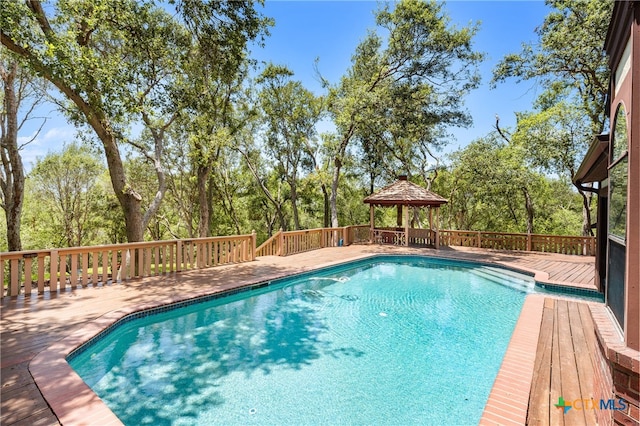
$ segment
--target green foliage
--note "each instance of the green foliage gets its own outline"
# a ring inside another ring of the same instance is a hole
[[[442,228],[495,231],[500,232],[527,232],[527,224],[528,216],[525,195],[525,190],[531,199],[534,214],[533,225],[533,233],[553,233],[563,235],[574,235],[580,231],[581,207],[580,196],[571,187],[569,181],[550,177],[531,168],[526,160],[526,156],[521,145],[503,143],[497,134],[491,134],[484,138],[473,142],[466,147],[453,153],[451,165],[441,172],[433,187],[434,191],[449,199],[449,203],[441,207]]]
[[[559,174],[572,179],[592,138],[591,129],[587,118],[579,107],[564,102],[560,102],[538,112],[518,114],[518,121],[517,130],[513,136],[513,142],[523,148],[524,154],[534,167],[539,167],[545,172]]]
[[[547,4],[554,9],[545,19],[543,24],[536,30],[539,40],[538,45],[526,44],[520,54],[508,54],[494,70],[493,84],[514,77],[520,80],[535,79],[541,82],[544,91],[535,104],[536,112],[520,115],[514,140],[528,152],[528,158],[534,167],[539,167],[551,173],[566,174],[573,178],[579,160],[593,136],[605,130],[608,122],[606,111],[609,77],[609,68],[603,49],[614,1],[591,0],[583,1],[559,0],[548,0]],[[583,198],[583,216],[582,235],[591,235],[590,202],[591,195],[579,190]]]
[[[605,114],[606,96],[608,91],[609,69],[603,48],[613,5],[612,0],[587,0],[583,1],[563,0],[547,0],[546,3],[553,9],[536,32],[539,38],[536,44],[524,44],[521,53],[506,55],[494,71],[493,84],[511,78],[522,80],[537,79],[545,90],[538,102],[539,108],[544,109],[564,99],[575,98],[575,103],[589,119],[592,133],[602,132],[607,118]]]
[[[4,225],[0,227],[0,252],[4,252],[8,251],[8,241],[7,232],[6,219],[7,221],[5,210],[0,208],[0,225]]]
[[[315,96],[284,66],[268,64],[253,82],[246,43],[262,36],[271,22],[256,12],[253,3],[192,0],[168,1],[177,11],[174,15],[155,1],[111,0],[61,0],[46,8],[45,21],[37,3],[2,2],[3,44],[14,42],[13,51],[22,55],[32,72],[51,80],[71,103],[66,112],[78,127],[94,120],[93,129],[107,158],[108,170],[88,147],[73,144],[42,159],[28,178],[23,221],[25,248],[124,242],[130,235],[122,197],[125,192],[135,197],[137,213],[145,215],[144,239],[186,238],[256,232],[260,243],[279,229],[314,228],[327,225],[331,203],[333,225],[364,224],[369,222],[369,208],[361,200],[402,173],[449,199],[440,214],[443,228],[523,232],[574,234],[580,232],[581,199],[568,183],[592,130],[602,121],[600,84],[607,79],[596,31],[607,19],[597,20],[611,3],[554,1],[554,11],[539,30],[540,47],[525,46],[521,54],[506,57],[496,72],[495,82],[508,78],[539,78],[546,89],[531,112],[518,114],[518,125],[508,143],[495,132],[452,154],[446,166],[434,155],[443,147],[449,128],[472,122],[464,107],[464,96],[479,84],[478,64],[484,57],[472,48],[477,26],[452,27],[443,3],[411,0],[383,4],[376,16],[377,29],[370,31],[354,51],[351,66],[337,84],[326,84],[327,96]],[[378,225],[395,226],[396,209],[376,209]],[[317,135],[317,123],[328,112],[337,132]],[[584,59],[595,68],[578,69]],[[117,160],[121,162],[122,174],[115,173]],[[133,136],[133,127],[145,129]]]
[[[262,121],[264,125],[264,132],[266,153],[275,161],[275,168],[288,184],[294,224],[294,229],[301,229],[298,207],[298,175],[305,169],[309,170],[312,166],[313,161],[311,157],[316,149],[316,124],[320,119],[323,112],[323,103],[321,98],[317,98],[298,81],[289,80],[293,73],[285,67],[268,64],[257,81],[262,84],[262,89],[259,94],[259,101],[262,113]]]
[[[382,6],[377,14],[376,23],[386,36],[385,40],[377,32],[370,32],[357,48],[352,58],[352,66],[338,84],[329,89],[328,108],[339,133],[340,142],[333,151],[334,164],[332,188],[332,224],[337,227],[337,193],[342,163],[346,157],[352,140],[358,141],[365,160],[366,168],[372,183],[380,176],[379,165],[391,163],[390,169],[411,168],[411,154],[423,154],[428,151],[413,148],[422,144],[438,146],[442,139],[438,139],[449,126],[467,126],[471,120],[463,107],[464,95],[479,84],[477,66],[484,56],[472,49],[472,41],[478,27],[471,26],[460,29],[451,26],[442,3],[408,0]],[[396,158],[388,158],[394,152],[403,153]]]
[[[98,240],[99,229],[102,224],[99,213],[100,205],[104,195],[98,183],[104,167],[87,148],[76,144],[67,145],[60,154],[50,154],[38,160],[28,179],[30,187],[28,205],[34,209],[33,216],[48,220],[39,220],[31,224],[38,226],[45,225],[44,231],[45,238],[37,243],[45,243],[47,247],[71,247],[89,244]]]
[[[78,125],[87,124],[93,129],[103,145],[114,191],[123,210],[129,240],[135,241],[143,239],[144,228],[157,212],[166,189],[166,177],[163,163],[164,135],[186,103],[194,98],[193,81],[198,90],[200,79],[191,79],[184,75],[197,69],[190,61],[197,57],[199,65],[215,65],[216,77],[223,76],[233,79],[243,64],[247,42],[258,37],[270,22],[255,11],[253,2],[179,1],[174,3],[179,14],[174,16],[158,2],[131,0],[62,0],[44,9],[39,1],[21,2],[4,2],[0,17],[2,23],[2,44],[21,57],[32,71],[52,82],[71,104],[66,110],[70,119]],[[127,178],[120,155],[120,144],[126,141],[154,164],[158,188],[154,200],[143,214],[134,181]],[[132,123],[142,123],[153,136],[152,153],[130,140],[129,127]]]

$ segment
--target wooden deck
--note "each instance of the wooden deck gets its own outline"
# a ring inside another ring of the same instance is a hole
[[[594,392],[594,365],[590,351],[594,344],[595,334],[591,313],[587,304],[548,298],[544,301],[543,312],[534,368],[527,423],[531,425],[597,425],[593,399]],[[575,403],[576,406],[566,410],[556,406]],[[565,402],[559,400],[561,396]]]
[[[52,425],[61,423],[43,397],[30,372],[31,361],[85,328],[87,324],[109,316],[115,311],[133,311],[258,282],[379,253],[414,254],[462,259],[496,264],[535,273],[538,280],[551,283],[571,285],[593,289],[594,261],[592,257],[584,257],[536,253],[508,252],[461,248],[451,248],[437,251],[425,249],[364,245],[322,249],[286,257],[266,256],[252,262],[141,280],[103,287],[79,289],[50,295],[9,298],[2,299],[0,327],[1,383],[0,424],[5,425]],[[61,403],[74,420],[87,422],[86,412],[87,407],[82,399],[73,399],[73,394],[67,399],[53,401],[52,405]],[[76,423],[62,419],[63,424]],[[568,390],[565,396],[573,397]],[[41,389],[46,394],[50,389]],[[54,383],[51,387],[61,386]]]

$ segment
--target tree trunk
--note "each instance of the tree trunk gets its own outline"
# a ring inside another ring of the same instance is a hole
[[[300,226],[298,210],[297,201],[297,187],[295,179],[295,175],[288,183],[289,183],[291,193],[291,197],[292,211],[294,223],[294,229],[299,231]]]
[[[278,200],[275,199],[260,177],[256,168],[253,164],[247,152],[241,151],[243,150],[238,150],[245,159],[246,163],[264,194],[273,205],[276,210],[276,214],[279,219],[281,229],[285,230],[287,229],[282,208],[282,203]]]
[[[326,185],[320,176],[320,185],[323,196],[323,202],[324,206],[323,213],[323,227],[327,228],[330,224],[330,205],[329,196]],[[312,149],[309,145],[308,141],[306,141],[306,145],[308,153],[313,163],[314,170],[321,176],[320,169],[318,165],[317,161]]]
[[[19,102],[15,90],[14,84],[18,69],[16,63],[12,63],[9,70],[0,69],[4,85],[4,111],[2,119],[2,126],[1,153],[5,179],[1,183],[4,199],[4,206],[6,217],[8,251],[21,251],[22,247],[20,234],[21,226],[21,215],[24,197],[24,184],[25,180],[22,159],[19,152],[17,143],[18,131],[18,114]]]
[[[339,227],[337,207],[337,195],[342,164],[342,160],[344,157],[349,142],[355,131],[356,126],[355,119],[352,114],[351,123],[342,140],[334,158],[334,168],[332,178],[332,190],[330,199],[331,219],[331,223],[332,227]]]
[[[154,143],[154,152],[153,157],[147,156],[153,161],[154,167],[158,181],[158,188],[152,201],[142,217],[142,230],[146,229],[152,219],[158,211],[163,199],[167,188],[166,179],[166,174],[163,166],[162,159],[164,152],[164,138],[165,132],[177,117],[177,114],[175,114],[161,126],[157,127],[149,117],[147,113],[143,110],[142,115],[143,120],[153,137]]]
[[[324,210],[323,215],[323,227],[327,228],[328,227],[330,226],[330,205],[329,196],[326,185],[322,182],[321,187],[321,188],[323,195]]]
[[[527,214],[527,233],[532,234],[534,230],[534,209],[531,197],[526,187],[523,187],[522,189],[525,199],[525,206]]]
[[[197,170],[197,187],[199,207],[199,215],[198,236],[202,238],[210,236],[210,216],[209,203],[207,195],[207,185],[209,178],[211,167],[209,166],[198,165]]]
[[[340,175],[340,171],[342,163],[337,156],[334,161],[334,168],[332,178],[332,187],[330,199],[331,219],[331,226],[335,228],[339,227],[338,215],[337,210],[337,194]]]
[[[143,240],[144,232],[143,220],[141,208],[142,197],[128,184],[125,173],[124,168],[115,137],[108,126],[102,121],[89,116],[89,121],[101,140],[102,141],[111,181],[114,191],[123,211],[126,229],[126,234],[128,242],[137,242]]]
[[[591,215],[590,210],[591,194],[581,190],[582,189],[578,189],[578,191],[582,197],[583,201],[583,213],[582,236],[593,236],[593,232],[591,226]]]

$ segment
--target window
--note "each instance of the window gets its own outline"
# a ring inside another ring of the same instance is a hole
[[[624,243],[626,239],[626,221],[627,199],[628,165],[628,151],[627,128],[626,112],[624,106],[620,104],[616,113],[614,130],[612,142],[611,159],[611,165],[609,169],[609,211],[608,232],[610,237],[616,238],[619,242]]]
[[[616,112],[613,133],[610,164],[608,180],[609,184],[608,233],[608,249],[606,303],[613,313],[622,329],[624,329],[625,307],[626,234],[627,198],[628,168],[628,144],[626,111],[621,103]]]

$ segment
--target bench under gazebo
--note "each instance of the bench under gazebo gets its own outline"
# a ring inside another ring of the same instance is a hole
[[[370,239],[372,243],[383,244],[391,244],[405,246],[439,247],[439,239],[437,226],[439,206],[448,202],[443,197],[407,180],[407,176],[400,176],[397,181],[383,188],[364,199],[364,203],[370,204]],[[395,207],[397,211],[397,227],[375,227],[375,207]],[[412,228],[409,213],[410,208],[424,208],[428,208],[429,228]]]

